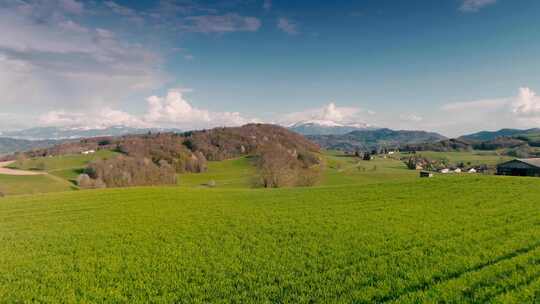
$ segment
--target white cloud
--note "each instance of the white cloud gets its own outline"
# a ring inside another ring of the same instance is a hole
[[[320,108],[310,109],[303,111],[290,113],[282,116],[279,123],[286,125],[288,125],[303,121],[327,121],[337,123],[351,124],[354,123],[365,123],[368,118],[374,114],[374,112],[355,107],[339,107],[334,103],[332,102]]]
[[[485,7],[491,5],[495,4],[498,0],[463,0],[461,7],[460,5],[460,10],[464,12],[476,12]]]
[[[249,32],[255,32],[260,28],[261,22],[258,18],[246,16],[242,16],[235,13],[230,13],[222,15],[210,15],[192,16],[184,18],[183,24],[179,27],[184,31],[205,33],[220,33],[244,31]]]
[[[122,125],[122,126],[137,127],[149,127],[150,125],[127,113],[109,108],[103,108],[105,109],[87,112],[72,112],[64,110],[51,111],[39,116],[38,121],[41,126],[77,127],[94,128],[103,128]]]
[[[478,109],[482,110],[498,108],[504,105],[508,102],[508,98],[502,98],[500,99],[489,99],[472,101],[462,102],[449,103],[444,105],[441,109],[445,111],[465,111]]]
[[[524,87],[519,89],[517,96],[464,102],[450,103],[445,105],[441,108],[442,112],[437,121],[431,121],[432,125],[436,128],[445,130],[453,135],[460,135],[473,132],[480,130],[495,130],[503,128],[528,128],[540,125],[540,99],[531,88]]]
[[[181,123],[201,123],[199,122],[208,123],[210,120],[210,115],[208,111],[195,108],[187,101],[183,97],[182,90],[170,90],[166,97],[151,96],[147,100],[149,106],[148,113],[145,117],[145,120],[160,124]]]
[[[244,118],[239,112],[213,112],[203,109],[196,108],[184,98],[184,90],[178,89],[174,89],[169,91],[165,97],[152,96],[147,99],[148,105],[148,111],[144,118],[147,123],[160,126],[178,127],[187,129],[212,127],[217,126],[236,126],[257,121],[253,119]]]
[[[161,67],[162,60],[159,54],[139,44],[129,43],[110,29],[85,27],[77,21],[78,15],[87,13],[80,2],[71,0],[55,1],[13,1],[0,6],[0,90],[2,94],[1,105],[11,107],[10,111],[22,111],[30,106],[34,111],[43,111],[53,109],[88,109],[118,103],[127,97],[139,92],[143,94],[162,85],[167,78]]]
[[[277,24],[278,29],[282,30],[282,31],[291,35],[299,34],[298,33],[298,31],[297,24],[290,20],[282,17],[278,19]]]
[[[536,93],[529,88],[524,87],[520,88],[518,97],[514,101],[512,104],[512,112],[519,116],[530,117],[540,117],[540,97],[536,95]]]
[[[184,93],[189,90],[175,89],[171,89],[164,97],[156,96],[151,96],[147,98],[148,109],[146,113],[139,116],[133,115],[123,111],[117,110],[107,107],[99,110],[81,111],[73,111],[59,110],[47,112],[39,117],[38,121],[41,126],[82,127],[89,128],[101,128],[120,125],[144,128],[152,127],[177,128],[188,130],[221,126],[237,126],[252,122],[259,122],[255,119],[247,119],[237,112],[214,112],[204,109],[200,109],[195,107],[184,98]]]

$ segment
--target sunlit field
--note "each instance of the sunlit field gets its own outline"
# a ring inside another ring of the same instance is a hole
[[[476,176],[454,176],[374,184],[268,190],[187,189],[174,187],[97,190],[6,198],[0,199],[0,258],[0,302],[44,301],[53,302],[169,302],[364,302],[512,302],[521,303],[538,299],[540,287],[540,216],[538,210],[540,183],[537,179],[520,179]]]

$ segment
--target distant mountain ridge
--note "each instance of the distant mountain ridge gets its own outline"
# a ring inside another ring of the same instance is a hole
[[[326,149],[334,150],[353,151],[357,150],[368,151],[380,148],[397,148],[403,145],[407,145],[437,142],[448,139],[444,136],[434,132],[402,130],[393,130],[386,128],[374,129],[356,130],[343,135],[308,135],[307,138],[317,143]]]
[[[528,129],[523,130],[519,129],[503,129],[496,131],[483,131],[467,135],[459,137],[466,140],[477,141],[489,141],[494,140],[500,137],[520,137],[518,136],[527,137],[540,137],[540,128],[534,128]]]
[[[32,140],[19,139],[0,137],[0,155],[14,153],[14,152],[25,151],[40,148],[47,148],[60,143],[60,141],[54,140],[40,140],[36,141]]]
[[[297,133],[304,135],[343,135],[349,133],[353,131],[369,129],[374,129],[370,125],[363,123],[338,123],[333,121],[325,120],[310,120],[296,123],[290,126],[289,125],[289,129]]]
[[[69,139],[86,138],[108,136],[119,136],[131,134],[142,134],[150,132],[154,133],[159,132],[182,132],[178,129],[168,129],[146,128],[135,128],[124,126],[113,126],[106,128],[71,128],[49,127],[39,127],[21,130],[0,132],[0,136],[17,139],[34,140],[48,140],[52,139],[57,140]]]

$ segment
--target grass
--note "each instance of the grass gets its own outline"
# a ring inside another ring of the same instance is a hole
[[[6,195],[34,194],[38,193],[55,192],[68,191],[74,189],[72,185],[68,182],[52,176],[44,175],[22,176],[0,175],[0,192]]]
[[[91,161],[112,157],[118,154],[109,150],[100,150],[95,153],[86,155],[80,154],[75,154],[60,156],[35,158],[24,160],[21,164],[19,161],[12,164],[8,167],[15,169],[30,170],[43,171],[66,180],[73,181]]]
[[[326,169],[323,175],[322,184],[327,186],[332,185],[361,184],[368,184],[392,181],[409,181],[417,178],[418,172],[412,170],[408,170],[402,161],[390,158],[377,157],[373,160],[369,161],[364,161],[357,158],[344,156],[338,153],[330,153],[326,155]]]
[[[467,175],[396,181],[381,184],[268,190],[258,189],[188,189],[179,187],[97,190],[2,198],[0,202],[0,302],[44,302],[219,303],[325,303],[332,302],[355,303],[389,302],[402,303],[436,302],[473,303],[497,302],[530,303],[540,298],[540,216],[539,212],[540,180],[531,178],[511,178]]]
[[[256,173],[251,157],[242,157],[235,159],[222,161],[216,162],[218,161],[208,162],[208,172],[193,174],[194,173],[180,174],[179,177],[179,185],[183,187],[193,188],[194,187],[205,187],[212,181],[214,182],[216,188],[250,188],[253,184],[253,179]]]

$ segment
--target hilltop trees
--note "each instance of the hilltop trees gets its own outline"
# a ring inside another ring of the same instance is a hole
[[[185,138],[177,134],[169,133],[150,135],[138,136],[132,136],[124,138],[118,145],[118,150],[123,153],[129,156],[139,158],[147,158],[156,164],[165,161],[172,166],[177,173],[191,172],[198,173],[206,171],[207,167],[207,161],[204,155],[198,151],[192,151],[184,145]]]
[[[298,186],[312,186],[319,180],[321,163],[320,159],[313,153],[305,151],[299,153],[295,150],[290,150],[278,144],[271,144],[263,146],[259,151],[257,161],[258,175],[256,183],[257,186],[268,188],[274,188]]]
[[[147,158],[137,158],[122,156],[117,157],[117,158],[92,162],[85,171],[85,174],[80,175],[77,180],[80,187],[87,188],[120,187],[176,184],[176,173],[173,167],[167,161],[163,160],[156,164]]]

